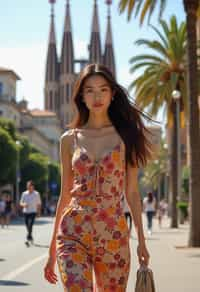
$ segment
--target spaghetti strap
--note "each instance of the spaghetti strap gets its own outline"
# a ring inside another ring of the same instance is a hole
[[[74,146],[74,150],[77,148],[78,144],[77,130],[78,129],[74,128],[74,132],[73,139],[74,137],[73,142]]]
[[[119,142],[120,148],[120,156],[122,160],[123,162],[124,160],[124,155],[123,157],[124,153],[124,147],[122,138],[120,136],[120,144]]]

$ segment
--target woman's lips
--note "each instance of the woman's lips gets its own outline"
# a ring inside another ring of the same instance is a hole
[[[100,107],[104,105],[100,103],[99,103],[97,103],[92,106],[96,107]]]

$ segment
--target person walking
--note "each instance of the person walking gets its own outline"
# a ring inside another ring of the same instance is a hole
[[[161,227],[162,229],[162,225],[163,217],[166,215],[167,211],[167,203],[164,197],[158,204],[157,212],[157,216],[160,229]]]
[[[62,136],[60,145],[61,163],[61,192],[57,206],[52,238],[50,243],[49,254],[44,267],[44,278],[54,285],[59,280],[55,272],[55,265],[57,260],[59,271],[64,291],[100,291],[126,291],[127,284],[130,268],[130,257],[129,232],[123,210],[123,198],[125,194],[132,214],[138,237],[138,243],[137,252],[139,263],[148,266],[149,262],[149,253],[146,246],[142,223],[141,210],[141,204],[137,181],[138,166],[146,164],[148,158],[151,154],[151,146],[147,139],[147,130],[142,121],[142,116],[147,118],[130,100],[126,91],[116,81],[112,74],[105,66],[97,64],[90,64],[85,67],[77,79],[72,98],[76,112],[71,124],[67,125],[68,129]]]
[[[153,222],[153,216],[155,215],[156,209],[156,200],[152,192],[148,192],[146,197],[144,198],[143,203],[143,209],[146,214],[147,222],[147,226],[149,236],[150,235],[152,234]]]
[[[132,225],[132,218],[129,206],[126,199],[126,196],[124,196],[123,201],[124,205],[123,203],[123,208],[126,220],[127,224],[128,223],[130,235],[131,235]]]
[[[2,228],[4,228],[6,221],[5,209],[6,205],[5,203],[5,199],[4,195],[1,194],[0,197],[0,223]]]
[[[34,184],[32,180],[31,180],[27,182],[27,190],[23,192],[20,201],[20,205],[23,209],[24,216],[26,229],[27,229],[27,234],[25,244],[30,247],[30,243],[33,244],[33,238],[32,234],[34,222],[35,222],[35,218],[37,214],[40,215],[41,207],[41,200],[39,192],[36,191],[34,187]]]
[[[5,216],[7,229],[10,223],[11,216],[13,211],[13,203],[10,193],[7,193],[5,196]]]

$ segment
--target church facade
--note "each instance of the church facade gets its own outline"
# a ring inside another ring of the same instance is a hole
[[[111,16],[110,9],[112,2],[111,0],[107,0],[106,3],[108,6],[106,40],[103,48],[101,40],[97,0],[94,0],[91,33],[88,49],[88,59],[77,60],[74,54],[74,47],[72,27],[71,10],[69,0],[66,1],[66,8],[64,26],[64,32],[62,42],[60,57],[58,56],[55,32],[55,15],[54,10],[55,0],[49,0],[51,7],[51,16],[49,37],[46,64],[45,86],[44,93],[45,98],[44,102],[44,106],[46,110],[55,112],[60,120],[61,126],[64,129],[68,123],[72,120],[73,115],[72,94],[73,86],[77,76],[77,72],[75,72],[75,66],[78,62],[81,70],[86,64],[95,63],[100,63],[106,65],[115,76],[116,74],[114,50],[112,37],[111,20]]]

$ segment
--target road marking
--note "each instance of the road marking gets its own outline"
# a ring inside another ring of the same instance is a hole
[[[15,279],[17,276],[30,268],[35,264],[41,261],[45,258],[46,258],[48,254],[46,253],[42,255],[25,264],[19,268],[7,274],[2,277],[1,276],[1,280],[5,281],[9,281]]]

